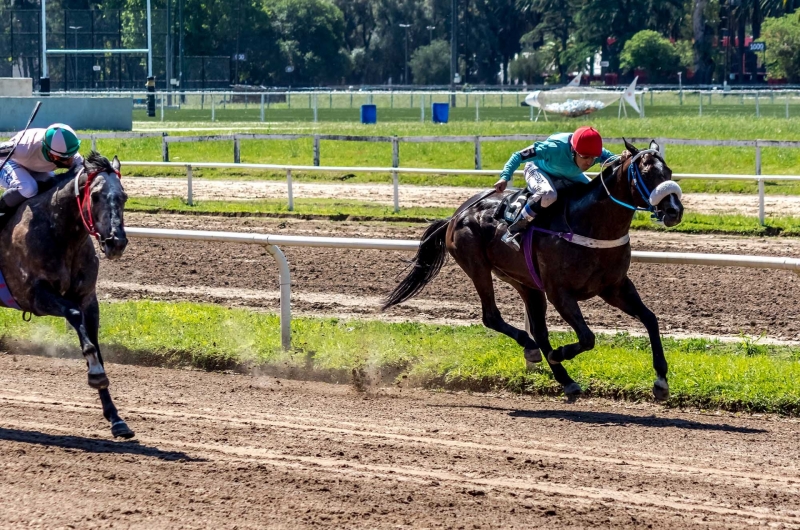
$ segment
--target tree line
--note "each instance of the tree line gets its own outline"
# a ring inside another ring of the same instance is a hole
[[[598,53],[602,59],[602,73],[632,76],[635,71],[645,74],[650,82],[673,82],[681,72],[685,81],[701,83],[720,82],[746,62],[748,38],[767,40],[770,76],[800,81],[800,22],[796,8],[800,0],[151,0],[153,9],[161,13],[157,22],[163,32],[172,35],[174,44],[168,53],[159,39],[154,48],[177,59],[180,35],[184,53],[193,56],[227,56],[238,60],[230,82],[270,86],[373,85],[447,85],[450,81],[450,56],[454,7],[458,73],[463,83],[474,85],[564,83],[574,71],[588,71]],[[124,46],[141,47],[146,43],[144,20],[146,0],[49,0],[48,10],[113,10],[123,12]],[[1,9],[38,9],[37,0],[0,0]]]

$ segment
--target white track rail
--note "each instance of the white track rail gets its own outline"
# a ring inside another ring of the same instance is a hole
[[[248,233],[183,230],[127,227],[126,232],[129,237],[156,239],[205,241],[262,245],[275,258],[279,267],[280,299],[281,342],[283,349],[291,349],[291,279],[288,261],[278,245],[286,246],[337,248],[371,250],[417,251],[420,241],[414,240],[370,239],[327,237],[285,236]],[[800,275],[800,259],[756,256],[688,253],[643,252],[633,251],[631,261],[646,263],[744,267],[753,268],[791,270]]]

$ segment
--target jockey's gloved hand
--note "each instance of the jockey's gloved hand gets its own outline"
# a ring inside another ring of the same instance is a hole
[[[501,178],[493,186],[496,191],[496,192],[500,193],[504,192],[508,185],[508,181],[505,181],[507,180]]]

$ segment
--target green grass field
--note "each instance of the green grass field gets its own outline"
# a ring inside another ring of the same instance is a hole
[[[755,139],[794,140],[800,138],[800,119],[762,118],[739,116],[668,116],[618,120],[614,117],[594,116],[589,119],[555,122],[508,121],[455,122],[444,125],[396,122],[367,126],[352,122],[296,123],[283,122],[260,125],[236,122],[216,130],[209,123],[195,122],[137,123],[137,128],[144,130],[170,130],[172,135],[203,134],[228,134],[232,132],[284,132],[387,136],[450,135],[462,136],[516,134],[546,134],[571,129],[580,124],[591,123],[608,138],[629,137],[723,139],[751,140]],[[755,148],[681,146],[666,144],[666,158],[675,173],[726,173],[753,174],[755,170]],[[474,169],[474,147],[472,143],[444,143],[414,144],[400,143],[400,166],[405,167],[420,167]],[[311,138],[292,141],[242,140],[241,145],[241,162],[313,165],[313,144]],[[348,167],[367,166],[390,167],[392,158],[390,144],[371,144],[356,142],[322,141],[320,161],[322,165]],[[233,141],[170,144],[170,160],[174,162],[233,162]],[[98,149],[106,155],[118,154],[122,160],[156,161],[161,159],[160,138],[122,140],[98,140]],[[800,149],[784,148],[762,148],[762,174],[800,174]],[[518,142],[485,142],[482,146],[483,168],[499,171],[511,153],[526,146]],[[494,177],[417,176],[402,175],[403,182],[436,186],[486,186]],[[685,191],[756,193],[756,182],[709,181],[682,181]],[[200,178],[243,179],[284,179],[284,174],[264,171],[196,169],[194,174]],[[183,176],[183,169],[129,167],[125,174],[147,176]],[[800,183],[768,183],[767,194],[800,194]],[[344,176],[330,173],[304,173],[296,175],[297,180],[314,180],[334,182]],[[388,175],[356,174],[353,182],[378,182],[387,180]],[[610,143],[607,148],[620,153],[623,145]]]
[[[388,373],[386,383],[405,381],[424,387],[482,390],[501,390],[537,394],[557,394],[561,391],[545,365],[528,373],[519,347],[509,339],[479,326],[458,327],[309,318],[296,318],[292,324],[293,352],[281,352],[278,320],[275,315],[186,303],[129,302],[102,304],[101,341],[108,357],[152,365],[176,366],[189,365],[206,369],[270,366],[282,373],[315,373],[332,381],[347,381],[353,374]],[[762,345],[755,338],[743,336],[739,342],[727,343],[702,339],[664,340],[672,395],[668,404],[794,414],[800,413],[800,348]],[[649,401],[654,376],[648,340],[624,334],[599,336],[596,350],[582,354],[565,366],[590,395]],[[77,338],[61,319],[37,318],[32,324],[24,323],[16,312],[3,309],[0,314],[0,344],[11,339],[52,347],[66,347],[78,357]],[[553,333],[554,346],[575,341],[574,336],[566,333]]]

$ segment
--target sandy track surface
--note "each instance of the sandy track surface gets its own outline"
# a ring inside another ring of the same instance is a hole
[[[95,393],[86,387],[83,361],[0,355],[0,519],[5,528],[298,528],[302,527],[437,528],[689,528],[800,527],[800,454],[797,419],[672,411],[648,404],[623,404],[594,399],[570,403],[556,399],[429,392],[399,388],[376,388],[361,394],[351,386],[296,382],[260,375],[240,375],[107,365],[119,411],[138,435],[134,442],[112,442]]]
[[[193,179],[193,197],[198,200],[245,200],[287,198],[287,186],[284,182],[252,181],[224,181]],[[393,189],[391,185],[373,184],[337,184],[293,183],[294,198],[329,198],[361,200],[393,205]],[[751,216],[758,216],[758,195],[692,193],[684,195],[683,202],[687,211],[712,214],[739,214]],[[476,188],[460,187],[444,187],[440,188],[400,184],[399,198],[401,207],[422,206],[455,208],[476,193]],[[125,179],[125,188],[131,196],[185,197],[187,192],[186,179],[177,179],[137,177]],[[766,196],[765,209],[767,215],[784,216],[800,216],[800,197],[790,196]]]
[[[800,307],[797,302],[800,277],[791,272],[748,269],[633,264],[630,274],[646,302],[658,315],[663,333],[674,335],[738,336],[742,332],[758,336],[763,331],[773,340],[800,340]],[[337,316],[460,324],[481,322],[480,304],[470,280],[452,260],[423,292],[407,303],[384,314],[379,311],[380,301],[395,285],[411,253],[285,247],[291,270],[294,314]],[[199,242],[175,242],[134,239],[120,262],[101,261],[100,299],[131,299],[190,300],[278,311],[278,271],[272,259],[261,247]],[[278,234],[418,239],[425,227],[408,227],[375,223],[335,222],[158,215],[128,215],[127,224],[133,226],[242,231]],[[633,232],[633,248],[639,250],[677,251],[789,256],[800,256],[800,240],[789,238],[754,239],[719,236],[696,236]],[[644,331],[640,324],[596,299],[582,305],[589,324],[595,330]],[[523,312],[518,294],[501,282],[495,282],[500,309],[507,320],[522,326]],[[552,309],[548,314],[549,324],[557,330],[566,325]]]

